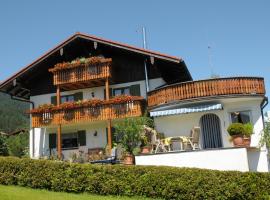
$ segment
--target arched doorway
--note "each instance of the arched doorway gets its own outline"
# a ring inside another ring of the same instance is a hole
[[[202,145],[204,149],[209,148],[219,148],[223,147],[221,134],[220,121],[219,117],[215,114],[206,114],[202,116],[200,120],[201,133],[202,139]]]

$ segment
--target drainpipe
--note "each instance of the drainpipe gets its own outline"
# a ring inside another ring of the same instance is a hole
[[[146,88],[146,97],[147,99],[147,94],[149,91],[149,83],[148,76],[147,67],[146,60],[145,58],[144,63],[145,78]],[[143,39],[143,48],[146,49],[147,49],[146,40],[146,34],[145,27],[142,27]]]
[[[20,98],[17,97],[10,94],[9,94],[11,98],[11,99],[23,102],[30,103],[32,105],[32,109],[36,108],[35,107],[35,103],[32,101]],[[32,156],[34,159],[35,147],[35,128],[32,128]]]
[[[264,98],[261,103],[260,105],[261,109],[261,113],[263,122],[263,128],[265,128],[265,123],[263,109],[267,106],[269,102],[268,101],[268,97],[264,97]]]

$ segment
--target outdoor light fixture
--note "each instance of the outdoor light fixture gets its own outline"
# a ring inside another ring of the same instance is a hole
[[[96,129],[93,135],[94,136],[96,137],[98,133],[97,133]]]

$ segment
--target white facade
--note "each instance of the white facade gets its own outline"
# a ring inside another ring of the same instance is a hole
[[[97,122],[83,123],[71,125],[62,125],[62,134],[76,132],[80,130],[86,130],[86,146],[83,147],[83,149],[63,149],[64,159],[68,159],[72,153],[77,152],[82,150],[87,154],[88,149],[95,148],[103,148],[107,145],[107,141],[106,130],[107,125],[105,121],[101,121]],[[49,134],[57,132],[57,127],[51,127],[47,128],[37,128],[31,129],[30,134],[30,154],[32,158],[39,158],[45,156],[49,156],[50,152],[49,147]],[[66,95],[73,94],[77,92],[83,92],[83,99],[89,99],[93,98],[91,93],[94,93],[94,98],[104,99],[104,91],[105,87],[103,86],[101,87],[97,87],[71,91],[61,92],[61,95]],[[31,101],[33,101],[36,107],[42,104],[51,104],[51,97],[56,95],[53,93],[51,94],[47,94],[35,96],[31,96]],[[120,84],[110,85],[110,88],[118,88],[127,87],[133,85],[140,84],[140,92],[142,97],[146,98],[146,92],[145,81],[135,81],[137,82],[132,82]],[[161,78],[154,79],[149,79],[149,85],[150,91],[164,84],[164,80]],[[52,149],[52,153],[56,153],[56,149]],[[98,132],[96,136],[94,136],[94,132]],[[33,140],[34,142],[34,148],[33,145]],[[32,153],[34,149],[34,154]]]
[[[226,170],[251,171],[258,171],[265,172],[269,171],[269,161],[268,152],[265,147],[260,147],[260,138],[263,128],[263,120],[260,106],[263,99],[262,97],[239,97],[235,98],[223,98],[212,100],[200,100],[199,103],[217,103],[222,104],[223,109],[219,110],[215,110],[174,115],[154,117],[155,127],[158,132],[163,133],[165,137],[182,136],[190,136],[191,128],[201,126],[200,121],[205,114],[214,114],[219,117],[222,142],[222,146],[220,148],[209,150],[205,150],[193,152],[182,152],[160,155],[136,156],[136,163],[139,165],[161,165],[181,167],[193,167],[209,169]],[[230,136],[227,131],[228,126],[232,123],[230,114],[233,112],[239,112],[244,111],[249,113],[250,120],[254,127],[254,133],[251,137],[251,144],[249,149],[243,148],[232,148],[233,146]],[[202,133],[201,131],[200,139],[201,147],[203,147]],[[198,104],[198,102],[189,103],[188,107],[193,105],[191,104]],[[170,109],[168,106],[166,109]]]
[[[254,133],[251,140],[251,147],[259,147],[260,134],[263,129],[263,122],[261,114],[261,110],[260,105],[262,101],[261,97],[256,98],[235,98],[219,99],[214,101],[220,103],[224,106],[222,110],[214,110],[202,112],[190,113],[177,115],[163,116],[154,118],[156,129],[157,131],[165,134],[165,137],[178,136],[190,136],[191,129],[195,126],[200,126],[200,120],[202,116],[208,113],[212,113],[218,116],[220,120],[221,132],[223,147],[233,147],[231,140],[230,142],[230,137],[227,131],[228,127],[231,123],[230,113],[238,111],[249,111],[251,121],[254,126]],[[205,103],[205,101],[200,101],[200,103]]]
[[[264,149],[264,151],[242,148],[227,148],[223,149],[201,150],[182,152],[178,152],[158,154],[135,156],[136,165],[164,166],[181,167],[186,167],[206,169],[221,170],[233,170],[245,172],[250,171],[268,172],[269,170],[266,152]]]

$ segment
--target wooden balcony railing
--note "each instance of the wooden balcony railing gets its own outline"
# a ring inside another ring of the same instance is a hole
[[[93,80],[99,80],[109,78],[111,75],[111,65],[112,59],[102,59],[101,61],[93,64],[91,63],[83,63],[69,64],[71,65],[66,64],[64,65],[68,67],[55,67],[49,70],[49,71],[53,73],[53,84],[56,85],[74,84],[79,83],[86,83]]]
[[[144,100],[136,100],[128,102],[125,103],[100,105],[95,107],[84,107],[69,109],[65,109],[49,111],[45,111],[38,113],[32,113],[32,127],[43,127],[56,125],[63,124],[71,124],[85,122],[99,121],[111,119],[119,119],[129,117],[137,117],[142,115],[143,111],[143,104]]]
[[[265,95],[264,79],[255,77],[232,77],[230,78],[224,78],[203,80],[197,81],[185,82],[171,85],[161,88],[155,90],[148,93],[148,106],[151,107],[173,102],[175,101],[206,97],[214,96],[227,95]]]

